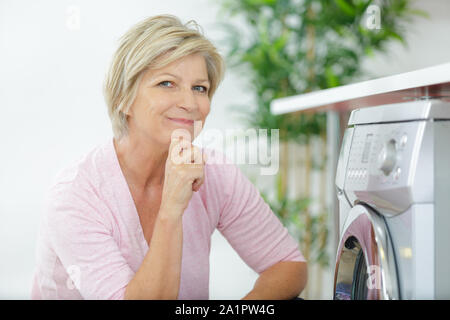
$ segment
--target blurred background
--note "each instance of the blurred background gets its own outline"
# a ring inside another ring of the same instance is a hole
[[[332,274],[334,270],[335,232],[333,173],[327,140],[338,138],[327,135],[326,127],[332,124],[326,114],[310,116],[272,116],[267,108],[272,99],[414,70],[450,61],[450,0],[385,1],[353,0],[246,0],[86,1],[46,0],[36,1],[0,0],[0,109],[2,118],[0,152],[0,299],[29,299],[35,258],[35,244],[46,191],[58,171],[99,143],[110,137],[112,133],[101,89],[105,73],[120,36],[144,17],[166,13],[177,15],[184,23],[192,19],[201,25],[205,34],[226,58],[228,67],[226,77],[213,98],[211,112],[203,129],[234,130],[250,128],[280,129],[280,171],[274,176],[260,176],[257,165],[243,165],[242,170],[255,184],[263,196],[299,243],[310,264],[311,271],[308,286],[302,296],[309,299],[330,299],[332,295]],[[257,276],[239,257],[220,234],[216,231],[213,235],[211,254],[210,299],[240,299],[251,289]],[[222,143],[211,141],[207,146],[224,150]]]

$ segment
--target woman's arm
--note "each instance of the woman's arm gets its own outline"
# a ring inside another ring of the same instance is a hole
[[[204,159],[199,149],[187,141],[177,140],[172,140],[169,149],[168,158],[166,162],[164,184],[162,194],[161,206],[157,216],[149,248],[144,260],[133,278],[128,284],[125,293],[125,299],[157,299],[172,300],[177,299],[179,291],[183,240],[183,233],[182,216],[192,196],[193,192],[198,190],[204,179]],[[181,160],[177,163],[175,155]],[[190,147],[191,153],[185,152]],[[191,160],[196,160],[192,164]]]
[[[170,212],[167,210],[162,209],[159,213],[156,221],[149,249],[140,267],[133,278],[129,283],[125,292],[125,299],[157,299],[172,300],[177,299],[180,281],[182,250],[182,213]]]
[[[246,295],[242,300],[265,300],[278,299],[282,300],[293,299],[299,295],[306,285],[307,279],[307,264],[303,262],[282,261],[277,263],[261,273],[255,284],[255,285],[251,292]]]
[[[260,275],[253,289],[244,299],[288,299],[293,298],[301,292],[306,283],[307,276],[305,260],[298,248],[298,243],[288,232],[255,187],[236,165],[220,166],[221,181],[225,184],[222,189],[224,194],[223,206],[218,225],[218,229],[246,263],[250,267]]]

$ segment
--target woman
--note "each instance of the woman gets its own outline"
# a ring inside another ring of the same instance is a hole
[[[135,26],[125,34],[115,55],[105,81],[104,92],[113,129],[114,137],[93,150],[75,164],[62,172],[49,193],[47,211],[42,221],[37,252],[37,263],[31,298],[45,299],[208,299],[210,238],[216,227],[221,232],[247,264],[260,274],[253,289],[243,298],[248,299],[289,299],[298,295],[306,284],[306,264],[295,242],[261,198],[257,190],[235,165],[226,163],[226,158],[207,150],[201,150],[191,144],[194,137],[194,125],[203,124],[210,110],[210,101],[222,77],[223,62],[213,45],[196,30],[182,24],[176,17],[164,15],[146,19]]]

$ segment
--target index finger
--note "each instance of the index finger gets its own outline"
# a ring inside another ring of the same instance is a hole
[[[184,129],[176,129],[172,132],[171,137],[171,141],[169,147],[169,156],[171,156],[174,148],[181,142],[184,141],[189,142],[190,140],[190,132]]]

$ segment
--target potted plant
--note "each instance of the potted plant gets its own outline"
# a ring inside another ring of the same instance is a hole
[[[227,21],[233,17],[243,19],[247,28],[239,28],[228,22],[219,24],[225,31],[224,45],[227,49],[227,62],[246,78],[256,97],[256,108],[237,106],[231,107],[242,115],[246,125],[251,128],[279,129],[280,146],[280,171],[275,181],[275,194],[260,190],[263,196],[274,212],[298,239],[303,253],[310,264],[330,265],[326,249],[328,233],[327,221],[329,209],[322,197],[318,209],[313,215],[311,207],[316,200],[311,193],[311,177],[314,171],[326,171],[326,113],[307,114],[301,113],[275,115],[270,112],[270,103],[274,99],[337,86],[350,83],[364,74],[362,62],[365,57],[387,50],[387,44],[394,40],[405,43],[404,38],[409,23],[418,15],[427,16],[424,12],[414,9],[410,0],[387,0],[383,1],[363,0],[222,0],[222,13]],[[298,144],[302,146],[302,152],[306,189],[292,197],[288,189],[289,171],[291,166],[288,160],[291,149],[297,149]],[[312,141],[319,141],[322,147],[320,164],[315,163],[312,148]],[[321,191],[326,192],[322,184]]]

